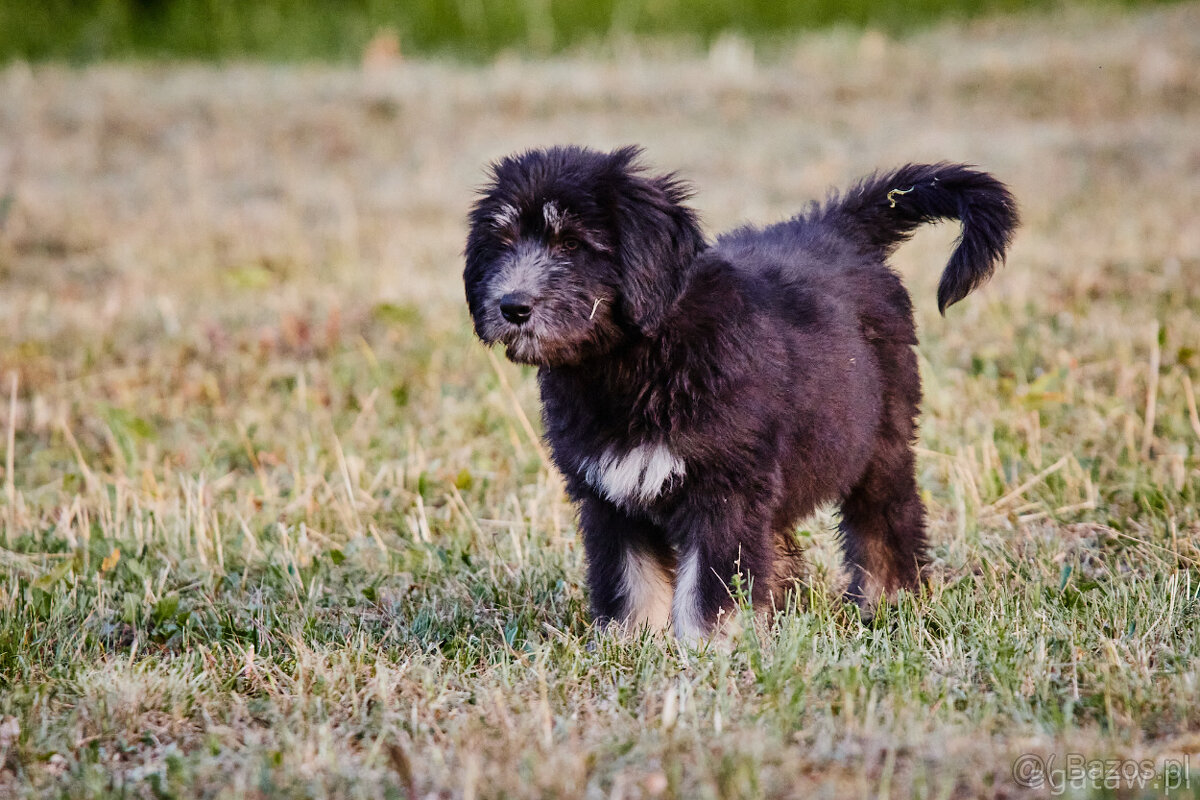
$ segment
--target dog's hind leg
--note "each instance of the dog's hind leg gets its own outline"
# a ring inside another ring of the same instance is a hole
[[[785,610],[793,601],[795,595],[806,587],[809,576],[804,549],[797,540],[795,526],[788,524],[776,528],[774,532],[774,545],[773,566],[768,598],[764,610],[773,613]]]
[[[926,557],[925,512],[918,492],[913,445],[921,394],[918,364],[913,346],[915,335],[906,295],[901,295],[904,303],[894,312],[902,312],[890,325],[881,324],[889,317],[886,309],[875,309],[871,316],[874,330],[888,334],[872,340],[884,382],[881,414],[878,421],[874,450],[861,477],[843,499],[840,529],[844,556],[852,577],[846,595],[869,614],[881,599],[893,600],[900,589],[915,589]]]
[[[843,500],[841,525],[842,545],[851,575],[847,596],[867,612],[873,611],[881,599],[893,600],[900,589],[912,590],[917,587],[921,568],[926,559],[925,516],[916,481],[914,453],[907,442],[891,440],[882,443],[862,478]]]

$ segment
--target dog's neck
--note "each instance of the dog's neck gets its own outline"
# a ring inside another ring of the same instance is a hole
[[[613,349],[573,365],[541,367],[539,381],[554,383],[556,390],[576,399],[580,412],[616,425],[626,421],[632,430],[668,432],[684,424],[698,411],[694,403],[723,379],[719,369],[720,359],[693,357],[697,351],[713,354],[721,347],[722,332],[728,335],[728,312],[736,314],[739,296],[728,284],[728,272],[695,262],[683,282],[683,287],[656,328],[647,334],[629,326],[627,338]]]

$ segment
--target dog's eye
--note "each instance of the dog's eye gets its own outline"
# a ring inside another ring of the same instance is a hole
[[[562,248],[568,251],[574,251],[578,249],[580,242],[576,237],[566,237],[561,242]]]

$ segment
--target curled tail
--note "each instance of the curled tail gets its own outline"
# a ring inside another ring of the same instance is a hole
[[[961,220],[962,232],[939,283],[938,304],[941,312],[987,280],[1004,257],[1019,219],[1015,200],[1006,187],[990,175],[964,165],[944,163],[929,165],[909,164],[890,172],[870,176],[824,208],[824,216],[853,231],[868,248],[886,257],[920,225],[940,220]]]

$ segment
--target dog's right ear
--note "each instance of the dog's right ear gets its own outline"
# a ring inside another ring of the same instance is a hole
[[[641,151],[636,147],[624,147],[609,154],[606,198],[616,231],[618,257],[623,267],[622,292],[622,311],[647,336],[658,328],[670,306],[683,287],[687,270],[696,254],[705,247],[695,211],[683,204],[691,194],[690,186],[671,174],[648,178],[637,159]]]

